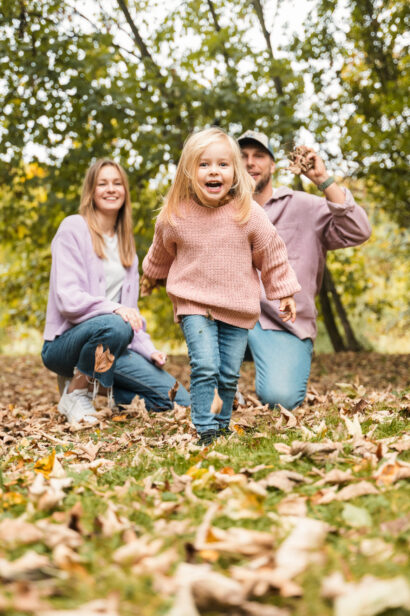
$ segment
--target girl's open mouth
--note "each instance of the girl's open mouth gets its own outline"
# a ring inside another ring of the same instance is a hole
[[[214,181],[216,182],[206,182],[206,184],[205,184],[207,188],[210,192],[219,191],[222,187],[222,183],[220,182]]]

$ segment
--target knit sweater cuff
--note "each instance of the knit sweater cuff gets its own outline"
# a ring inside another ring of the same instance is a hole
[[[167,278],[169,270],[169,263],[163,264],[153,264],[149,258],[148,254],[143,260],[142,269],[144,274],[149,278],[158,280]]]

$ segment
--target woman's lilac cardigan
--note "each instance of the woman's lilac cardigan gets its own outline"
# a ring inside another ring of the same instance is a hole
[[[131,267],[127,268],[121,294],[121,303],[112,302],[105,297],[105,280],[103,262],[94,251],[88,226],[84,218],[78,214],[64,218],[51,244],[52,262],[44,339],[50,341],[70,328],[86,320],[102,314],[109,314],[122,305],[138,309],[139,285],[138,260],[136,256]],[[144,319],[144,328],[134,333],[134,337],[129,347],[149,360],[156,350],[147,332]]]

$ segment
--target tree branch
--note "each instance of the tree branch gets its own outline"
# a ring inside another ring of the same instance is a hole
[[[212,0],[207,0],[210,11],[215,28],[215,30],[219,33],[222,29],[219,23],[215,8]],[[232,61],[228,53],[224,44],[222,42],[223,54],[224,58],[227,69],[232,69],[233,67]]]
[[[275,60],[271,43],[269,31],[267,29],[265,19],[264,20],[263,8],[260,0],[251,0],[251,4],[252,4],[255,10],[266,44],[271,59],[272,65],[272,78],[278,95],[281,96],[283,95],[283,87],[281,78],[279,76],[274,74],[273,67],[273,63]]]
[[[143,59],[149,60],[149,61],[157,70],[160,75],[159,67],[156,64],[138,30],[130,14],[127,6],[125,0],[117,0],[119,6],[124,15],[126,20],[129,25],[133,35],[136,43]]]

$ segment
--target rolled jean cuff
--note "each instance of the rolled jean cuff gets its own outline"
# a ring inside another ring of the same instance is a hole
[[[77,366],[76,366],[79,371],[91,379],[95,379],[99,382],[102,387],[109,388],[113,386],[114,380],[114,371],[113,367],[115,363],[114,360],[113,366],[107,371],[103,373],[94,372],[90,372],[90,370],[82,366],[81,362],[78,362]]]

